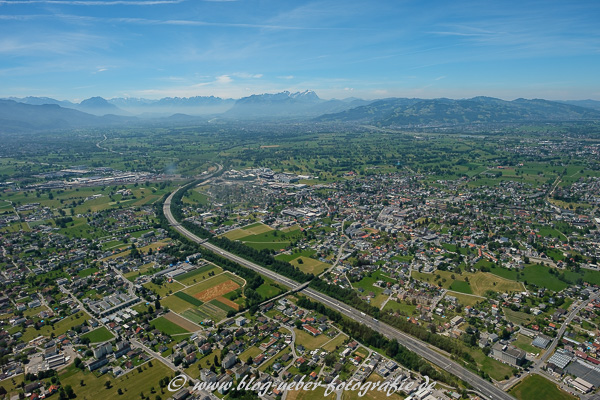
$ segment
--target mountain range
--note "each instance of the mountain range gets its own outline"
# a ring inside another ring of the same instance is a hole
[[[370,101],[352,98],[341,100],[326,100],[319,98],[315,92],[309,91],[292,93],[287,91],[281,93],[254,95],[237,100],[198,96],[186,98],[170,97],[154,100],[135,98],[116,98],[108,100],[101,97],[94,97],[75,103],[44,97],[11,98],[0,100],[0,132],[32,131],[152,123],[172,124],[177,123],[203,122],[209,119],[252,120],[268,119],[291,120],[311,120],[317,122],[337,122],[373,124],[383,126],[412,127],[430,127],[472,124],[557,121],[600,121],[600,102],[592,100],[570,101],[558,101],[518,99],[509,101],[488,97],[455,100],[445,99],[392,98]]]
[[[315,120],[319,121],[358,122],[388,126],[410,127],[419,126],[446,126],[470,124],[524,122],[529,121],[567,121],[600,120],[600,109],[589,108],[576,105],[539,99],[518,99],[511,101],[506,101],[489,97],[477,97],[470,99],[455,100],[449,99],[387,99],[375,101],[369,104],[338,113],[322,115]],[[599,104],[600,102],[587,101]]]

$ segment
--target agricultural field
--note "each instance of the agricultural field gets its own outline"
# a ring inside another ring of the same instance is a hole
[[[205,320],[210,319],[216,322],[220,321],[225,318],[229,312],[236,312],[241,308],[240,303],[244,299],[238,295],[245,283],[242,278],[236,276],[228,272],[224,272],[197,283],[182,290],[176,292],[165,298],[161,299],[161,304],[173,311],[180,314],[187,319],[196,323],[200,323]],[[239,300],[236,302],[230,299],[234,293]],[[184,279],[189,279],[196,275],[191,275]],[[211,268],[216,268],[213,266],[209,266]]]
[[[150,322],[150,325],[153,326],[165,334],[170,335],[185,334],[191,331],[177,324],[170,319],[165,316],[162,316]]]

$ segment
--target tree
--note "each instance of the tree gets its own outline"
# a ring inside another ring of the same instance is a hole
[[[122,389],[120,387],[117,392],[119,395],[122,395],[123,393]]]
[[[72,399],[76,397],[76,396],[71,386],[70,385],[66,385],[64,389],[65,391],[65,393],[69,399]]]
[[[155,301],[155,309],[158,310],[161,308],[161,305],[158,297]]]
[[[110,381],[108,380],[107,380],[104,385],[107,388],[105,389],[110,389],[111,387],[112,386]]]
[[[75,358],[74,362],[74,366],[77,368],[81,368],[82,362],[82,360],[78,357],[76,358]]]

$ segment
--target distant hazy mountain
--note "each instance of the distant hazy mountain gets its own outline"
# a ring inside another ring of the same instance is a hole
[[[419,99],[387,99],[376,101],[370,104],[338,113],[323,115],[316,119],[320,121],[352,121],[377,124],[387,126],[391,125],[400,126],[434,126],[479,123],[517,122],[530,121],[563,121],[586,120],[600,120],[600,111],[563,103],[537,99],[532,100],[522,99],[508,101],[487,97],[474,97],[476,98],[462,100],[442,99],[425,100]]]
[[[17,102],[10,100],[0,100],[0,133],[22,132],[77,128],[94,127],[124,124],[136,120],[130,118],[111,116],[100,117],[72,109],[62,107],[56,104],[33,105]]]
[[[168,97],[157,100],[152,100],[140,98],[114,98],[109,100],[110,103],[133,114],[148,116],[168,116],[174,114],[186,114],[194,116],[220,114],[225,112],[231,108],[236,101],[232,99],[224,99],[212,96],[197,96],[187,98],[173,97]]]
[[[7,100],[12,100],[20,103],[32,105],[42,105],[51,104],[58,105],[64,108],[68,108],[77,110],[99,116],[110,114],[119,115],[129,115],[131,114],[108,102],[103,97],[94,97],[84,100],[79,103],[73,103],[69,101],[63,101],[45,97],[32,97],[18,98],[12,97]]]
[[[583,107],[597,110],[600,110],[600,101],[592,100],[587,99],[589,100],[563,100],[557,102]]]
[[[232,109],[225,113],[225,116],[235,118],[254,118],[316,116],[326,113],[338,112],[369,103],[369,102],[359,99],[339,100],[331,100],[327,101],[319,98],[314,91],[306,90],[308,91],[292,93],[288,91],[272,94],[268,94],[254,95],[240,99],[236,102]]]
[[[99,116],[111,114],[114,115],[131,115],[127,111],[123,110],[101,97],[94,97],[84,100],[74,107],[74,108],[84,112]]]
[[[10,97],[5,100],[12,100],[17,102],[26,104],[35,105],[55,104],[64,107],[68,108],[72,108],[77,105],[69,101],[62,101],[51,98],[45,97],[34,97],[30,96],[22,98]]]

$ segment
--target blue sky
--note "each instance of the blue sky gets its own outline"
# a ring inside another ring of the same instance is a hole
[[[208,1],[186,0],[0,0],[0,96],[46,96],[77,101],[94,96],[159,98],[169,96],[214,96],[237,98],[253,94],[313,89],[323,98],[443,97],[466,98],[481,95],[503,98],[600,99],[600,1],[422,0],[365,1],[349,0],[300,1],[270,0]]]

